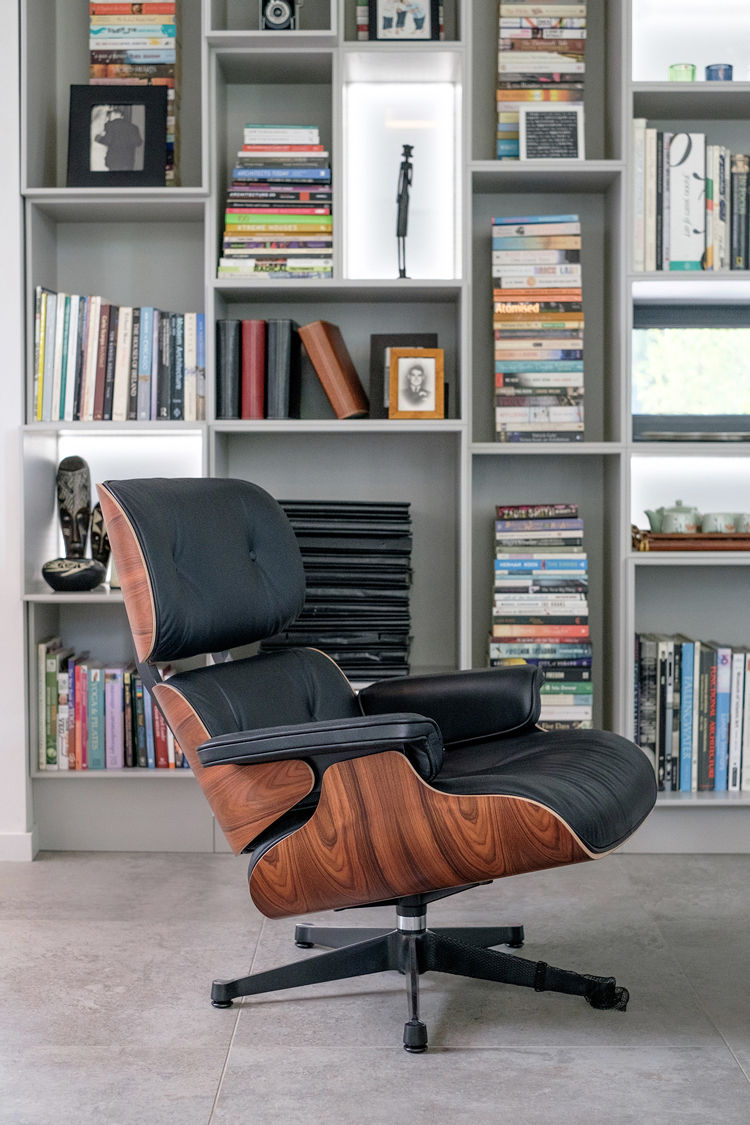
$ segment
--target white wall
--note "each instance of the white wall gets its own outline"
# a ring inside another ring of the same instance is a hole
[[[17,5],[7,2],[3,4],[3,33],[0,37],[0,145],[3,158],[0,173],[0,337],[2,344],[2,363],[0,369],[0,621],[2,632],[0,647],[0,851],[0,860],[30,860],[35,852],[31,820],[30,785],[26,763],[26,705],[24,681],[24,634],[21,572],[21,481],[20,424],[23,418],[23,269],[22,234],[23,214],[20,193],[19,130],[19,42]]]

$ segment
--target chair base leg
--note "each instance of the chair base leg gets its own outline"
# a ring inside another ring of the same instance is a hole
[[[285,966],[232,980],[214,980],[210,1000],[216,1008],[228,1008],[236,998],[391,970],[399,971],[406,979],[408,1018],[404,1027],[403,1046],[409,1053],[422,1053],[428,1046],[427,1030],[419,1011],[419,976],[429,970],[527,987],[540,991],[553,991],[583,996],[593,1008],[625,1010],[629,998],[627,990],[616,985],[614,978],[586,975],[556,968],[496,950],[491,946],[523,944],[523,926],[427,928],[425,907],[401,903],[397,908],[398,929],[344,929],[298,925],[294,933],[298,944],[307,947],[318,944],[331,946],[328,952]]]

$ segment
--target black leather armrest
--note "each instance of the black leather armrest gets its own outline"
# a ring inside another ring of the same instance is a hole
[[[360,707],[365,715],[401,710],[414,711],[434,719],[440,728],[446,748],[492,737],[519,733],[536,725],[541,711],[540,687],[545,679],[542,670],[533,665],[514,665],[503,667],[378,681],[359,691]]]
[[[244,731],[214,737],[198,747],[198,756],[202,765],[233,764],[241,765],[290,759],[313,758],[324,768],[333,761],[396,749],[404,753],[424,779],[430,781],[442,766],[443,746],[440,731],[435,721],[418,714],[399,713],[368,717],[364,716]]]

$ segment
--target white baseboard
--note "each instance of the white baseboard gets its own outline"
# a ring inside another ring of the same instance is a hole
[[[0,861],[27,862],[34,859],[39,849],[38,834],[35,826],[31,832],[15,833],[0,833]]]

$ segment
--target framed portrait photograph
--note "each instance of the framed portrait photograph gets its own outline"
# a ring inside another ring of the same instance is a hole
[[[391,347],[390,352],[390,389],[388,415],[390,419],[442,419],[444,415],[444,351],[438,348]]]
[[[584,159],[584,120],[582,104],[550,103],[545,102],[520,106],[519,111],[519,159]]]
[[[67,187],[152,187],[165,185],[167,93],[166,86],[97,85],[93,86],[73,85],[70,89],[70,100]]]
[[[369,40],[403,41],[434,40],[439,39],[439,7],[438,0],[369,0]]]

